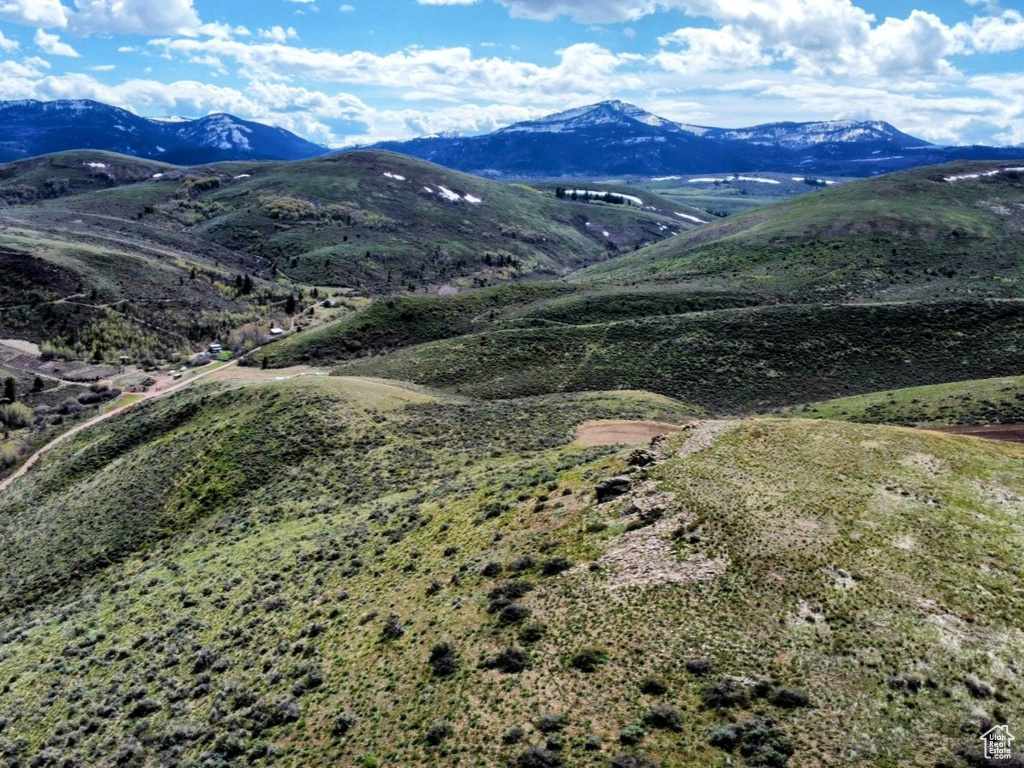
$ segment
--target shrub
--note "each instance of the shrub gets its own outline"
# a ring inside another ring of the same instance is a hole
[[[147,716],[160,710],[161,706],[158,701],[152,698],[143,698],[136,703],[128,712],[128,717],[133,718],[138,718]]]
[[[682,730],[682,718],[680,712],[673,707],[664,705],[659,705],[654,707],[645,714],[644,719],[644,723],[649,727],[655,729],[671,730],[677,732]]]
[[[446,739],[452,735],[453,731],[452,727],[448,723],[440,722],[431,726],[427,731],[425,735],[425,739],[428,744],[432,746],[436,746],[440,744]]]
[[[568,718],[563,714],[542,714],[536,724],[538,730],[543,733],[550,733],[563,730],[568,724]]]
[[[581,650],[574,654],[570,659],[569,663],[571,667],[585,673],[590,673],[595,671],[599,666],[607,661],[608,655],[606,651],[602,649],[593,647],[589,647]]]
[[[23,403],[17,402],[0,406],[0,421],[7,427],[11,429],[17,429],[26,427],[34,422],[34,411]]]
[[[440,677],[445,677],[453,674],[459,669],[460,663],[460,659],[458,654],[454,647],[447,642],[441,642],[434,645],[431,650],[429,662],[434,675]]]
[[[702,676],[710,673],[712,666],[711,661],[705,658],[696,658],[686,661],[686,667],[687,671],[695,675]]]
[[[532,622],[523,626],[519,633],[519,637],[520,641],[528,644],[538,642],[545,636],[547,629],[545,624],[538,622]]]
[[[532,569],[536,564],[535,559],[530,555],[524,555],[513,558],[508,564],[508,570],[515,572],[520,572]]]
[[[644,739],[647,734],[644,728],[639,724],[634,723],[627,726],[620,731],[618,738],[621,743],[628,746],[637,744]]]
[[[501,610],[499,617],[499,623],[506,625],[515,624],[523,621],[530,616],[530,609],[519,603],[511,603]]]
[[[641,754],[620,754],[613,758],[610,763],[610,768],[658,768],[657,764],[650,758]]]
[[[520,725],[515,725],[508,729],[502,736],[502,742],[507,745],[519,743],[525,735],[525,731]]]
[[[783,687],[775,690],[768,696],[769,702],[778,707],[788,709],[807,707],[811,706],[810,698],[807,693],[801,690],[792,688]]]
[[[750,766],[765,766],[769,768],[782,768],[787,765],[789,758],[794,752],[793,745],[787,736],[775,726],[772,720],[758,716],[743,723],[724,726],[716,729],[710,734],[709,742],[714,746],[730,752],[738,749]]]
[[[734,678],[724,677],[714,684],[706,688],[702,695],[705,706],[714,709],[726,709],[734,707],[745,707],[749,702],[748,692],[742,682]]]
[[[549,576],[557,575],[571,568],[574,563],[563,557],[556,557],[548,560],[543,564],[541,570],[544,575]]]
[[[490,561],[480,571],[481,575],[487,577],[495,577],[501,574],[502,570],[502,565],[495,561]]]
[[[563,763],[561,757],[556,753],[538,746],[533,746],[528,749],[517,756],[512,764],[514,768],[559,768]]]
[[[653,695],[661,695],[667,692],[667,687],[661,679],[654,677],[648,677],[640,682],[640,689],[642,693]]]
[[[484,662],[483,667],[490,669],[497,669],[502,672],[510,674],[518,673],[522,671],[527,667],[529,660],[528,655],[521,649],[515,646],[510,646]]]
[[[384,638],[391,640],[401,637],[405,631],[400,623],[397,614],[391,614],[385,622],[381,631]]]
[[[354,726],[356,722],[355,716],[348,712],[342,712],[333,721],[333,733],[339,736],[346,735]]]

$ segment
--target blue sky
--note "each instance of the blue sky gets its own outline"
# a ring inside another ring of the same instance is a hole
[[[94,98],[148,116],[175,114],[190,117],[221,111],[287,128],[317,142],[340,145],[448,131],[475,134],[551,112],[611,98],[633,102],[667,119],[732,128],[777,120],[878,119],[937,143],[1024,143],[1024,5],[1000,0],[948,0],[941,2],[842,0],[331,0],[0,0],[0,99]]]

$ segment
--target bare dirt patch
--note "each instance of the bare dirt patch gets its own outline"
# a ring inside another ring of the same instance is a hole
[[[999,441],[1019,443],[1024,443],[1024,422],[1014,424],[999,424],[979,426],[956,426],[932,428],[933,431],[970,436]]]
[[[287,368],[273,369],[262,369],[255,367],[245,367],[237,366],[226,367],[209,375],[209,381],[227,381],[247,383],[252,383],[276,381],[283,381],[302,376],[308,376],[312,375],[321,376],[327,375],[326,371],[307,366],[295,366]]]
[[[576,443],[585,446],[631,445],[648,443],[657,436],[682,432],[682,426],[662,422],[650,421],[602,420],[585,422],[579,425],[576,432]]]

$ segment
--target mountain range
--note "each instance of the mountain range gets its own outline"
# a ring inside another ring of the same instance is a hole
[[[733,129],[677,123],[621,101],[605,101],[518,123],[480,136],[430,135],[410,140],[380,142],[369,147],[351,147],[340,150],[384,149],[426,160],[454,169],[495,178],[532,178],[627,176],[640,177],[717,172],[775,171],[789,173],[861,177],[955,160],[1024,160],[1024,147],[940,146],[902,132],[886,122],[844,120],[809,122],[780,122]],[[183,166],[235,160],[299,160],[325,154],[332,150],[284,130],[220,113],[193,120],[182,118],[144,118],[119,108],[89,100],[0,102],[0,163],[72,149],[104,150]]]
[[[323,154],[329,150],[282,129],[244,120],[227,114],[213,114],[194,120],[182,118],[143,118],[123,109],[89,100],[61,100],[47,102],[25,100],[21,101],[0,101],[0,161],[5,162],[73,149],[92,149],[109,151],[181,165],[191,165],[230,160],[296,160]]]
[[[960,159],[1024,159],[1024,147],[939,146],[899,131],[887,122],[873,121],[780,122],[736,129],[728,129],[676,123],[621,101],[606,101],[506,127],[486,135],[466,137],[443,135],[374,144],[372,148],[396,151],[467,172],[497,177],[622,176],[651,176],[729,171],[770,171],[864,177],[880,173]]]

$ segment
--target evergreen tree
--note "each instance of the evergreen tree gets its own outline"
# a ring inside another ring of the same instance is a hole
[[[17,400],[17,387],[16,380],[12,377],[6,377],[4,380],[4,399],[12,403]]]
[[[286,314],[290,316],[295,314],[296,308],[296,302],[295,298],[293,294],[289,294],[286,301]]]

